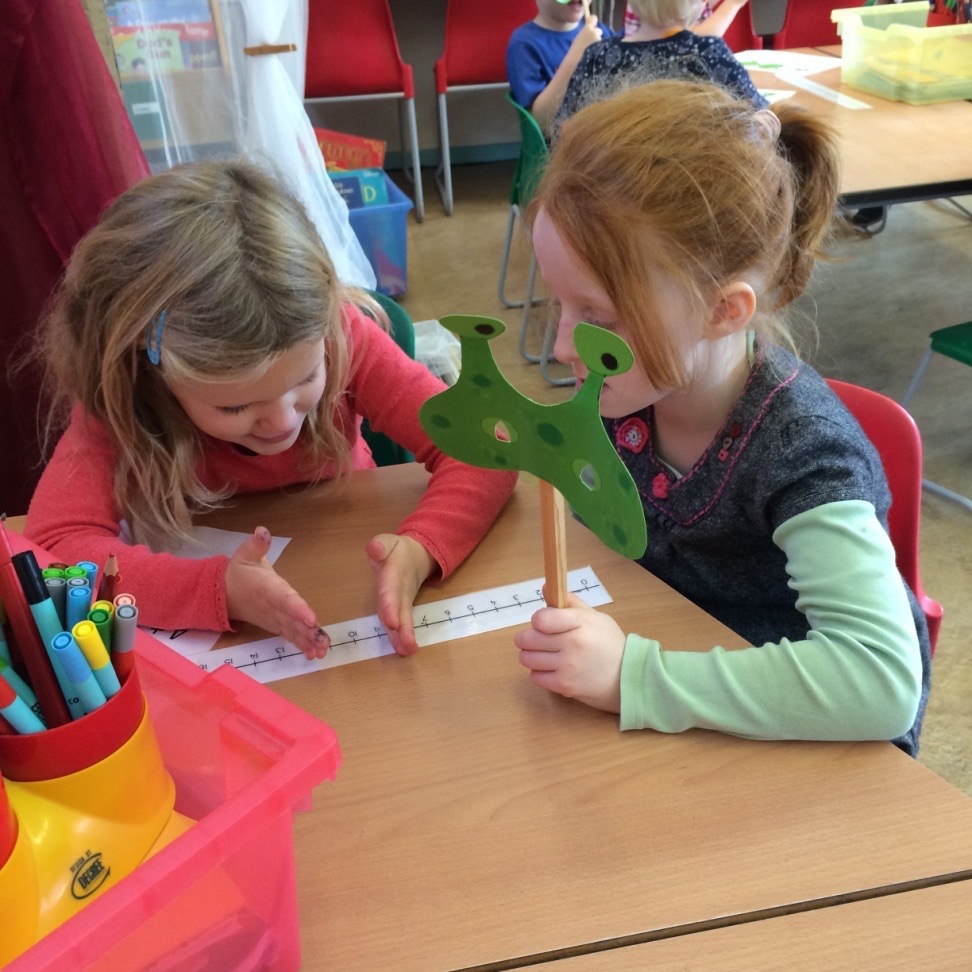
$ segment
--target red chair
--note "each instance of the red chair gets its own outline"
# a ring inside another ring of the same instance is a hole
[[[840,39],[837,33],[837,25],[830,20],[830,13],[836,7],[854,7],[863,5],[863,0],[800,0],[788,0],[782,29],[772,38],[772,47],[778,50],[803,47],[815,47],[840,44]]]
[[[451,215],[454,207],[446,96],[455,91],[508,90],[505,58],[507,45],[514,29],[537,16],[535,0],[501,0],[489,4],[481,0],[447,0],[444,51],[434,66],[440,141],[440,162],[436,177],[436,183],[442,198],[446,214]]]
[[[304,105],[376,99],[398,99],[400,133],[404,167],[407,177],[414,183],[416,221],[424,219],[424,208],[414,98],[413,68],[402,61],[392,16],[387,0],[309,0],[309,11]],[[411,171],[404,165],[407,125]]]
[[[942,606],[924,593],[920,577],[919,558],[919,542],[922,484],[922,445],[919,431],[910,414],[897,402],[875,391],[829,378],[827,383],[859,423],[880,456],[888,482],[892,498],[888,519],[889,533],[895,552],[898,569],[916,596],[927,620],[932,654],[934,654],[943,614]]]
[[[762,38],[754,32],[750,8],[748,4],[743,9],[739,10],[724,34],[722,38],[733,52],[739,52],[749,50],[760,50],[763,46]]]

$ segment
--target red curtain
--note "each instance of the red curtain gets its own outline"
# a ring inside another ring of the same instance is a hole
[[[4,0],[0,22],[0,359],[4,372],[0,390],[0,510],[12,514],[24,513],[42,467],[36,430],[39,401],[39,369],[30,368],[11,377],[7,368],[29,347],[46,302],[75,244],[98,220],[106,205],[124,190],[150,173],[101,50],[78,0]]]

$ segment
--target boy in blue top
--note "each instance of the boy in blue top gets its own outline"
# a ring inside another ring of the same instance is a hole
[[[513,99],[532,113],[544,131],[548,128],[559,108],[571,77],[584,52],[593,43],[614,33],[593,15],[585,15],[585,5],[579,0],[564,3],[559,0],[536,0],[538,13],[536,18],[516,29],[511,36],[506,53],[507,72]]]

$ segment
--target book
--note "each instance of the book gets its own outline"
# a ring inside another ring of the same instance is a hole
[[[208,0],[141,0],[137,2],[108,1],[106,9],[116,60],[120,74],[126,78],[191,69],[222,66],[216,29]]]
[[[389,201],[384,171],[378,167],[365,169],[329,172],[329,176],[350,209],[370,206],[387,205]]]
[[[381,140],[362,137],[327,129],[315,127],[314,131],[325,162],[325,167],[330,171],[343,171],[374,168],[383,169],[386,143]]]

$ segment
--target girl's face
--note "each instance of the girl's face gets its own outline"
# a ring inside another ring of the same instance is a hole
[[[324,356],[326,343],[322,340],[296,345],[286,352],[259,378],[236,382],[170,381],[169,388],[193,423],[204,433],[216,439],[237,444],[261,455],[274,455],[285,451],[295,443],[307,414],[316,408],[324,392],[326,380]]]
[[[583,321],[615,332],[629,343],[629,323],[618,320],[618,314],[606,292],[563,240],[555,226],[544,210],[540,210],[534,223],[532,241],[539,268],[548,287],[560,304],[560,313],[556,340],[552,351],[558,360],[570,366],[579,384],[586,378],[587,368],[580,359],[574,346],[574,331],[578,323]],[[606,380],[600,396],[600,412],[603,417],[620,418],[641,410],[667,395],[667,390],[657,389],[649,382],[637,360],[628,372]],[[665,321],[679,312],[673,286],[672,292],[659,308]]]

